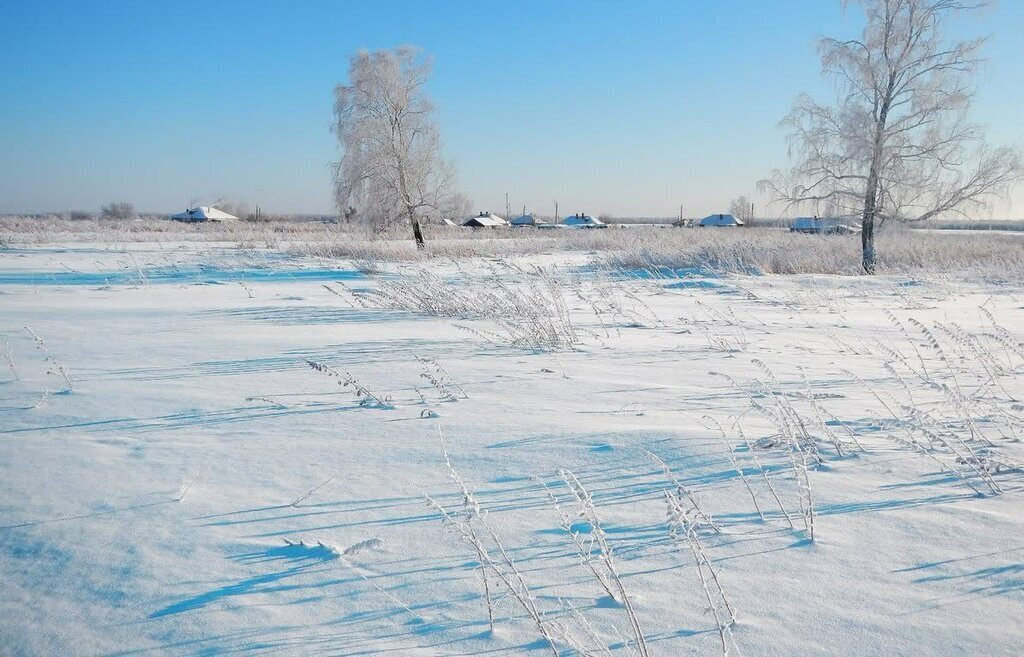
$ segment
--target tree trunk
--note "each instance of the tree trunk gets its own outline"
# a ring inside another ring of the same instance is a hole
[[[874,224],[877,198],[877,174],[873,164],[868,177],[862,221],[862,266],[865,274],[875,274]]]
[[[425,249],[425,242],[423,237],[420,223],[413,209],[409,207],[408,211],[408,215],[411,223],[413,234],[417,249]]]
[[[887,118],[891,102],[892,91],[895,81],[891,76],[885,98],[880,109],[876,122],[872,158],[867,181],[862,222],[862,267],[865,273],[870,275],[875,273],[874,220],[877,208],[880,169],[882,165],[883,148]]]
[[[405,173],[404,161],[400,156],[398,167],[400,189],[413,232],[414,239],[417,249],[425,249],[425,242],[422,233],[421,227],[409,194],[407,181]]]

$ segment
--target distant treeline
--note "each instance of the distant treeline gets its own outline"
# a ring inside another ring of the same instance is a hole
[[[911,225],[913,228],[950,230],[982,230],[1024,231],[1024,219],[1017,219],[1013,220],[934,220]]]
[[[33,213],[14,213],[0,214],[0,218],[14,218],[44,220],[56,220],[85,221],[99,219],[127,219],[150,220],[168,219],[172,213],[133,212],[127,216],[118,216],[110,213],[83,211],[67,211],[65,212]],[[272,214],[264,213],[257,215],[250,214],[239,217],[242,221],[263,222],[310,222],[333,223],[338,221],[338,217],[334,215],[322,214]]]

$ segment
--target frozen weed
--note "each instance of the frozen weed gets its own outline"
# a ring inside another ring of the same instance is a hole
[[[9,342],[4,341],[0,346],[0,357],[2,357],[7,364],[8,367],[15,380],[20,380],[20,376],[16,367],[13,350]]]
[[[637,649],[641,657],[649,657],[646,641],[631,601],[626,592],[615,562],[612,548],[608,543],[606,534],[590,493],[571,471],[562,469],[559,474],[575,498],[578,505],[578,518],[584,519],[588,523],[591,535],[598,548],[599,559],[604,569],[604,578],[598,577],[610,595],[608,583],[613,583],[616,595],[610,596],[622,605],[627,617]]]
[[[390,396],[382,396],[373,392],[349,372],[336,370],[327,365],[311,360],[305,360],[306,364],[312,369],[335,379],[341,387],[350,387],[359,401],[360,406],[371,408],[386,409],[393,409]]]
[[[433,358],[426,358],[413,354],[414,357],[423,368],[420,378],[427,380],[437,392],[440,399],[453,402],[469,398],[465,391],[456,383],[448,372]],[[426,401],[420,393],[421,400]]]
[[[290,506],[297,507],[303,502],[308,499],[318,491],[332,481],[337,478],[338,474],[335,474],[312,488],[291,503]]]
[[[670,535],[675,542],[685,542],[694,558],[695,566],[710,612],[715,620],[722,646],[724,657],[739,653],[738,647],[732,634],[732,628],[736,621],[735,612],[722,587],[718,572],[708,558],[698,533],[698,526],[690,511],[686,509],[672,492],[666,491],[665,496],[668,507],[668,522]]]
[[[25,330],[32,338],[38,351],[42,354],[47,366],[47,374],[54,376],[58,376],[65,382],[65,388],[63,392],[73,392],[73,385],[67,370],[52,354],[47,347],[43,339],[26,326]]]

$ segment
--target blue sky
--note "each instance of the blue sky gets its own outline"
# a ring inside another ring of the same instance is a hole
[[[830,93],[819,73],[815,45],[819,35],[856,36],[861,21],[855,8],[843,11],[838,0],[619,2],[323,2],[303,1],[112,2],[0,1],[0,213],[94,209],[112,200],[126,200],[147,211],[180,210],[190,199],[247,201],[274,212],[331,212],[329,164],[339,156],[330,129],[333,86],[345,79],[350,54],[357,50],[416,44],[435,58],[430,86],[448,156],[457,163],[460,185],[480,209],[503,211],[506,191],[515,206],[550,214],[557,199],[561,210],[634,216],[668,216],[682,205],[689,216],[722,210],[730,198],[753,190],[757,179],[786,161],[784,134],[776,126],[798,92]],[[988,126],[990,141],[1024,147],[1024,40],[1024,2],[1005,0],[983,16],[961,20],[955,28],[962,35],[992,35],[973,119]],[[995,216],[1024,216],[1024,194],[1018,189],[1012,204],[996,208]]]

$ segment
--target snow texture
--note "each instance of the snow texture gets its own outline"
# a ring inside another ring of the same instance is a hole
[[[457,517],[470,511],[441,455],[441,429],[453,464],[548,619],[581,632],[585,617],[604,654],[634,654],[625,606],[609,598],[574,544],[602,531],[652,656],[722,654],[720,637],[699,578],[713,569],[738,618],[730,634],[744,656],[1019,655],[1024,641],[1024,560],[1021,459],[1023,288],[957,280],[810,276],[701,279],[577,268],[534,258],[505,276],[526,286],[534,264],[556,272],[578,340],[571,349],[537,351],[504,345],[492,321],[382,308],[368,294],[402,266],[368,277],[347,263],[305,262],[265,252],[165,244],[124,247],[81,245],[0,250],[0,352],[0,477],[0,653],[7,655],[351,655],[552,654],[523,609],[491,573],[496,629],[489,629],[478,555],[425,501],[428,496]],[[563,468],[587,490],[599,521],[583,515],[565,530],[548,494],[573,515],[578,507]],[[456,286],[494,263],[422,264]],[[347,374],[391,405],[370,407],[343,381],[310,367],[308,360]],[[666,492],[690,514],[682,533],[670,534]],[[708,560],[698,573],[685,528],[692,527]],[[800,509],[811,502],[814,541]]]

